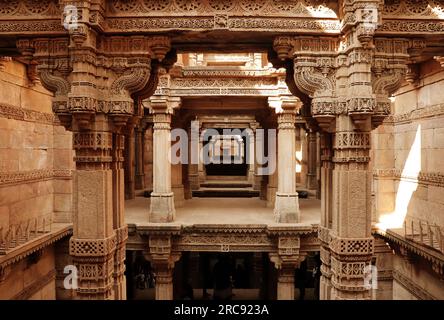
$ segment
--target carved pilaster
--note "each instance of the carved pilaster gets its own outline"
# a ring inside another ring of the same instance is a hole
[[[301,256],[299,249],[300,249],[300,238],[296,236],[280,236],[278,239],[278,251],[275,253],[269,253],[270,260],[273,262],[278,271],[277,294],[277,300],[294,300],[294,280],[295,269],[299,266],[301,261],[303,261],[305,257]]]
[[[151,265],[154,271],[155,279],[155,296],[156,300],[173,300],[173,272],[175,263],[179,260],[181,255],[180,252],[172,252],[172,240],[170,235],[153,235],[149,237],[149,250],[146,256],[151,263]]]

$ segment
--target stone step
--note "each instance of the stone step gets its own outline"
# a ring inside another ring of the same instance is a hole
[[[208,197],[243,198],[259,197],[260,194],[259,191],[245,188],[200,188],[202,189],[192,191],[192,197]]]
[[[251,188],[252,184],[247,182],[241,181],[211,181],[213,182],[209,182],[201,183],[200,186],[204,188]]]

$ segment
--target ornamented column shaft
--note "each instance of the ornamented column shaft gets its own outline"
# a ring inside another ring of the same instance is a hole
[[[136,171],[135,188],[138,190],[143,190],[145,187],[145,182],[144,184],[145,179],[144,168],[144,141],[145,131],[143,127],[138,127],[135,133],[136,135],[136,143],[135,147],[136,157]]]
[[[200,162],[199,141],[199,123],[196,121],[192,121],[189,130],[188,128],[189,145],[188,143],[189,151],[189,158],[188,156],[189,161],[188,170],[189,168],[188,176],[190,184],[190,190],[198,190],[200,186],[199,175],[198,162]]]
[[[310,129],[308,135],[308,163],[307,184],[307,188],[311,190],[313,190],[317,189],[316,163],[317,151],[317,141],[316,132],[312,129]]]
[[[70,254],[73,258],[73,262],[78,268],[78,280],[77,299],[114,299],[114,282],[116,239],[113,224],[113,172],[111,168],[113,144],[113,135],[106,128],[99,125],[97,120],[96,127],[86,131],[75,131],[73,135],[74,141],[73,145],[76,152],[76,170],[74,174],[73,192],[74,224],[73,236],[70,240]]]
[[[174,196],[171,185],[171,162],[169,156],[171,145],[171,118],[174,107],[180,103],[180,99],[177,99],[166,96],[150,97],[150,111],[153,117],[153,191],[151,194],[150,215],[148,219],[152,222],[170,222],[174,220],[175,216]]]
[[[291,222],[294,223],[298,222],[300,218],[298,195],[296,191],[296,150],[295,146],[296,142],[295,130],[296,114],[298,103],[297,97],[285,97],[281,99],[280,110],[278,114],[278,185],[278,189],[276,193],[275,207],[274,212],[276,221],[287,223]]]
[[[331,135],[328,133],[321,133],[321,159],[322,163],[321,172],[321,222],[319,230],[319,238],[321,243],[320,252],[320,256],[322,264],[321,267],[320,290],[320,300],[329,300],[331,292],[331,281],[330,258],[330,252],[329,245],[330,241],[329,230],[332,225],[332,203],[333,199],[332,176],[332,170],[333,166],[332,162],[332,154],[333,152],[331,142]]]
[[[123,155],[125,146],[125,139],[123,134],[115,133],[113,136],[113,163],[112,167],[113,173],[113,224],[116,234],[116,249],[114,257],[114,289],[115,299],[120,300],[126,300],[126,279],[124,274],[125,270],[126,246],[126,241],[128,237],[128,229],[124,219],[124,171],[123,167],[124,163],[124,159]]]
[[[171,114],[165,113],[157,113],[153,115],[154,130],[153,135],[153,191],[151,194],[150,219],[151,222],[169,222],[173,221],[175,216],[174,197],[171,187],[171,164],[167,154],[170,147]]]
[[[258,155],[259,151],[260,150],[264,150],[265,148],[265,135],[257,134],[257,130],[262,128],[258,125],[257,123],[252,129],[254,130],[254,136],[255,140],[254,145],[254,155],[253,153],[254,161],[254,170],[253,189],[256,190],[261,190],[261,186],[263,177],[262,175],[259,175],[259,169],[261,165],[259,163],[259,157],[264,156],[262,155]],[[265,198],[265,195],[261,195],[261,199]]]
[[[135,199],[135,172],[136,150],[136,130],[132,124],[130,124],[127,129],[126,142],[125,180],[125,200],[131,199]]]

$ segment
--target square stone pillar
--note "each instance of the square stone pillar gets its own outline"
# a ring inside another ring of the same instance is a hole
[[[172,252],[171,247],[172,242],[171,235],[163,235],[159,236],[150,236],[149,241],[149,250],[146,257],[151,263],[154,272],[155,280],[155,300],[173,300],[174,296],[173,285],[173,274],[175,263],[179,260],[181,256],[180,252]]]
[[[151,195],[150,215],[149,218],[150,222],[170,222],[174,220],[175,216],[174,195],[171,186],[171,163],[169,159],[169,152],[171,143],[170,138],[171,126],[170,128],[171,118],[171,114],[164,112],[158,112],[153,115],[154,130],[153,137],[153,191]]]
[[[152,185],[153,183],[153,131],[152,124],[151,122],[146,130],[143,138],[144,140],[144,153],[143,157],[144,165],[143,163],[144,169],[144,180],[145,190],[152,191],[153,187]]]
[[[199,174],[198,163],[200,162],[199,141],[199,123],[196,121],[192,121],[189,130],[188,128],[189,146],[189,155],[188,160],[189,158],[188,173],[188,178],[191,190],[198,190],[200,186],[199,178]]]
[[[137,190],[141,190],[145,189],[145,185],[144,162],[144,141],[145,131],[142,127],[138,127],[135,132],[135,155],[136,165],[135,188]]]
[[[317,152],[318,154],[317,145],[317,136],[316,132],[312,129],[310,129],[308,135],[308,163],[307,184],[307,188],[311,190],[317,190],[318,186],[317,185]]]
[[[129,124],[126,133],[125,164],[125,169],[124,173],[125,177],[125,200],[131,199],[135,199],[135,172],[136,150],[136,141],[134,124]]]
[[[76,152],[76,168],[73,181],[73,205],[74,213],[73,236],[70,240],[69,251],[78,273],[78,288],[76,294],[77,299],[115,299],[115,293],[116,257],[116,233],[114,229],[113,177],[114,173],[112,168],[113,152],[113,133],[108,131],[109,127],[106,120],[103,116],[96,116],[95,123],[87,129],[77,130],[77,122],[81,121],[74,120],[73,146]]]
[[[296,114],[296,108],[298,104],[298,100],[294,97],[286,97],[281,100],[280,110],[278,113],[278,162],[278,189],[276,193],[274,212],[276,221],[286,223],[294,223],[299,222],[300,214],[298,196],[296,189],[296,150],[295,146],[296,142],[295,130]]]
[[[277,300],[294,300],[295,282],[295,269],[299,267],[301,261],[305,258],[300,255],[300,238],[297,236],[284,236],[278,235],[278,251],[275,253],[269,253],[270,260],[272,261],[278,271],[277,286]]]

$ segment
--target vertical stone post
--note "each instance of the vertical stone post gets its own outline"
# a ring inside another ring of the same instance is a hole
[[[124,161],[123,155],[125,146],[125,139],[123,134],[115,133],[113,136],[113,162],[112,166],[113,176],[113,224],[116,234],[116,249],[114,257],[114,271],[113,275],[114,279],[114,289],[115,299],[122,300],[126,300],[126,281],[124,273],[125,271],[126,243],[128,236],[128,231],[127,226],[124,220],[124,171],[123,167]]]
[[[152,191],[153,187],[153,126],[151,122],[145,132],[144,139],[144,159],[145,185],[145,189],[151,191]]]
[[[143,125],[142,125],[137,128],[135,133],[136,135],[135,154],[136,152],[136,170],[135,185],[135,189],[139,190],[143,190],[145,188],[144,159],[144,149],[145,151],[144,145],[144,141],[145,131],[143,127]]]
[[[203,127],[201,131],[199,131],[199,155],[198,170],[198,174],[199,184],[203,183],[206,179],[206,175],[204,161],[204,157],[203,159],[204,153],[204,135],[203,133],[205,129]]]
[[[126,137],[125,160],[125,198],[126,200],[135,198],[135,172],[136,150],[136,131],[134,123],[130,123],[127,128]]]
[[[277,222],[298,222],[300,218],[298,195],[296,191],[296,151],[295,144],[296,140],[295,131],[296,113],[300,104],[296,97],[289,96],[287,97],[281,97],[280,106],[280,110],[278,110],[278,173],[278,189],[276,194],[274,214]]]
[[[171,167],[172,173],[172,191],[174,194],[174,198],[175,208],[183,206],[185,198],[184,187],[182,180],[182,172],[183,168],[181,163],[177,163],[179,164],[173,164]]]
[[[301,143],[302,158],[301,163],[301,180],[300,182],[302,187],[307,188],[308,188],[307,173],[308,175],[308,145],[307,140],[308,140],[306,131],[303,125],[302,124],[299,128]]]
[[[311,190],[316,190],[317,188],[316,161],[317,163],[317,138],[316,133],[313,128],[309,128],[308,139],[308,163],[307,184],[307,188]]]
[[[258,123],[252,129],[254,130],[255,141],[254,148],[254,166],[255,164],[254,172],[253,189],[261,191],[261,199],[266,198],[266,195],[262,194],[263,193],[261,188],[262,184],[263,176],[259,174],[259,169],[261,165],[259,160],[262,160],[258,158],[263,156],[263,154],[258,154],[260,150],[265,150],[265,135],[256,134],[258,133],[257,129],[261,129]]]
[[[170,100],[166,97],[159,97],[161,98],[151,99],[151,111],[153,114],[154,131],[153,136],[153,191],[151,195],[150,213],[149,220],[152,222],[170,222],[174,220],[175,216],[174,196],[171,185],[171,162],[169,158],[169,154],[171,146],[171,115],[173,108]]]
[[[277,286],[277,300],[294,300],[295,280],[295,270],[303,259],[299,252],[300,246],[300,238],[297,236],[278,236],[278,248],[277,253],[269,253],[270,260],[273,262],[278,271]]]
[[[332,193],[333,192],[332,185],[332,170],[333,166],[332,161],[332,154],[333,152],[331,142],[331,135],[327,133],[323,133],[321,136],[321,159],[322,163],[321,172],[321,221],[318,235],[321,243],[320,250],[320,256],[322,264],[321,267],[320,290],[320,300],[329,300],[331,291],[331,280],[330,257],[330,252],[329,245],[330,241],[329,234],[329,230],[332,225],[332,200],[333,202]]]
[[[173,272],[175,263],[179,260],[181,255],[180,252],[172,252],[171,243],[171,235],[153,236],[155,235],[149,237],[149,251],[146,257],[151,263],[155,277],[155,300],[173,300],[174,297],[173,292]]]
[[[199,123],[196,121],[192,121],[188,131],[189,145],[188,143],[189,151],[189,164],[188,169],[189,167],[188,177],[190,185],[190,190],[198,190],[200,186],[199,178],[199,174],[198,163],[200,162],[199,141]]]
[[[113,135],[110,131],[105,116],[96,116],[95,121],[89,129],[75,130],[73,136],[73,146],[76,152],[76,170],[74,174],[73,200],[74,214],[74,225],[73,236],[70,240],[70,254],[78,270],[78,282],[77,299],[114,299],[114,293],[114,258],[116,247],[116,236],[113,226],[113,173],[111,168],[113,144]],[[79,118],[74,120],[74,126],[82,122]]]

